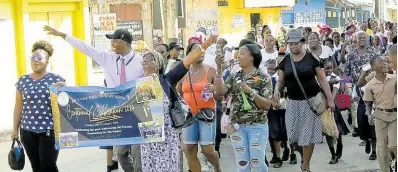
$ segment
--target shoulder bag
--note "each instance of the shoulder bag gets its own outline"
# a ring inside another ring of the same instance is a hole
[[[172,127],[176,129],[177,129],[185,128],[193,124],[193,116],[188,104],[187,104],[184,100],[178,93],[172,85],[167,81],[166,81],[172,92],[171,94],[174,94],[176,98],[174,100],[170,97],[171,102],[170,103],[169,113],[172,123]]]
[[[323,113],[326,109],[327,104],[326,103],[326,98],[324,94],[323,94],[321,90],[315,97],[314,103],[312,104],[311,104],[302,84],[298,76],[294,61],[292,55],[290,55],[291,65],[292,65],[293,73],[297,82],[299,86],[301,91],[303,94],[305,98],[307,103],[313,112],[315,114],[319,116],[319,115],[323,114]],[[316,58],[315,56],[314,58]]]
[[[198,115],[197,115],[199,120],[207,122],[213,122],[215,119],[215,109],[207,108],[203,108],[199,109],[198,107],[197,100],[196,100],[192,86],[192,82],[190,74],[190,72],[188,72],[189,81],[190,85],[191,93],[195,102],[195,104],[198,109]]]

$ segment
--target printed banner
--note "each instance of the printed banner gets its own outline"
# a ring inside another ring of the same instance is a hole
[[[115,88],[108,88],[88,86],[80,87],[68,87],[66,86],[58,88],[51,87],[50,90],[55,132],[56,143],[56,147],[60,149],[67,148],[83,147],[104,146],[139,144],[153,142],[160,142],[164,141],[163,91],[157,76],[151,76],[138,79],[127,83]]]

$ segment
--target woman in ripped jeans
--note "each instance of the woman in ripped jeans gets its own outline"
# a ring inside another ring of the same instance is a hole
[[[254,44],[245,44],[239,50],[239,64],[242,69],[235,74],[229,76],[226,80],[224,84],[222,84],[221,70],[217,72],[218,75],[215,80],[216,94],[218,96],[229,94],[231,95],[231,103],[229,131],[231,138],[237,165],[237,171],[242,172],[258,171],[267,172],[268,168],[265,162],[266,147],[268,142],[268,138],[267,111],[270,107],[271,101],[266,99],[272,95],[272,83],[269,75],[263,73],[259,68],[262,58],[259,46]],[[217,57],[216,62],[217,60],[218,69],[222,69],[223,57]],[[244,103],[243,92],[248,102]]]

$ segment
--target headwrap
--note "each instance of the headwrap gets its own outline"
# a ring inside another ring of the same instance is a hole
[[[323,24],[322,25],[318,25],[316,26],[320,29],[319,33],[321,34],[326,32],[328,34],[325,34],[326,37],[330,37],[329,36],[333,31],[330,26],[331,25]]]
[[[196,37],[194,36],[188,39],[188,44],[195,43],[193,42],[198,42],[200,44],[204,43],[203,42],[201,38],[200,37]]]
[[[148,55],[151,55],[153,58],[155,62],[159,69],[159,73],[163,73],[164,69],[164,60],[163,56],[159,53],[155,51],[151,51],[146,53],[142,56],[144,57]]]

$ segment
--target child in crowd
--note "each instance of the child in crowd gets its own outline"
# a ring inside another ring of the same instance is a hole
[[[285,123],[285,109],[277,109],[271,108],[268,113],[269,136],[269,140],[271,149],[273,154],[270,164],[274,164],[274,168],[281,168],[284,161],[288,161],[290,152],[287,142],[287,135]],[[271,79],[273,84],[273,88],[275,88],[275,85],[278,79],[277,66],[277,59],[270,59],[266,65],[267,69],[267,73],[271,76]],[[284,149],[283,153],[283,157],[280,156],[280,149],[282,145]],[[282,101],[286,98],[282,95]],[[281,52],[279,56],[283,56],[283,54]],[[280,94],[283,95],[285,94]]]
[[[342,139],[342,135],[347,135],[349,132],[349,130],[345,123],[340,111],[336,105],[336,107],[334,113],[334,118],[339,131],[339,136],[337,139],[337,146],[335,150],[334,145],[334,138],[330,136],[326,135],[326,140],[332,157],[329,163],[330,164],[336,164],[341,157],[342,155],[343,146]],[[333,72],[334,68],[333,69],[332,61],[328,60],[327,60],[324,65],[325,73],[330,86],[332,91],[332,96],[335,98],[338,91],[340,87],[340,82],[341,78]]]
[[[365,88],[364,98],[363,98],[366,103],[366,113],[370,125],[375,125],[376,136],[377,146],[377,152],[378,160],[380,165],[381,171],[390,171],[390,162],[392,161],[392,157],[396,157],[397,151],[397,79],[395,74],[388,74],[388,65],[384,56],[376,56],[371,59],[370,63],[372,67],[373,71],[375,71],[375,75],[367,84]],[[375,109],[373,113],[373,104],[375,105]]]

